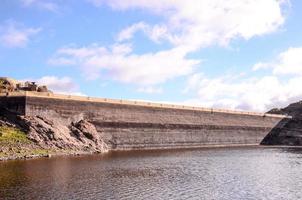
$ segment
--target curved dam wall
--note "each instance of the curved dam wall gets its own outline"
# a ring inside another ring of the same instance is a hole
[[[22,115],[33,116],[38,115],[45,116],[49,118],[59,118],[65,123],[69,123],[74,120],[85,119],[93,123],[111,149],[121,150],[132,149],[173,148],[192,147],[215,146],[252,145],[258,145],[263,139],[285,116],[264,114],[260,113],[231,111],[174,105],[161,104],[144,102],[129,101],[83,97],[76,97],[61,95],[34,93],[15,93],[0,97],[3,106]]]

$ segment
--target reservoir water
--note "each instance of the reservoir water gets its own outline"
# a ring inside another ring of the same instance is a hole
[[[59,157],[30,160],[0,162],[0,199],[123,199],[226,199],[232,200],[237,199],[302,199],[302,149],[288,148],[266,148],[217,148],[182,150],[146,151],[115,152],[104,155],[95,155],[72,157]]]

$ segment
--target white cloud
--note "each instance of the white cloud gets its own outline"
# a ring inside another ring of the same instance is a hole
[[[135,33],[139,31],[140,31],[147,35],[152,41],[156,42],[160,42],[160,40],[165,39],[172,41],[174,40],[172,35],[168,32],[168,28],[164,25],[159,25],[149,26],[151,25],[144,23],[146,22],[138,22],[140,23],[136,23],[124,29],[118,34],[117,39],[118,42],[122,42],[126,40],[129,40],[133,38]]]
[[[272,108],[285,106],[302,98],[302,76],[297,77],[293,77],[288,80],[283,80],[276,76],[266,76],[258,78],[253,77],[242,79],[232,78],[228,76],[226,77],[220,77],[211,79],[206,77],[202,74],[194,74],[189,78],[185,92],[192,92],[197,94],[195,98],[186,101],[186,103],[196,104],[201,106],[236,109],[260,111],[267,111]]]
[[[201,61],[186,58],[186,52],[180,48],[174,48],[169,50],[165,50],[154,53],[150,53],[139,55],[133,53],[130,45],[127,45],[114,45],[110,48],[97,45],[93,45],[85,47],[68,47],[59,49],[53,57],[49,61],[50,64],[61,65],[72,64],[80,67],[88,78],[93,79],[97,78],[101,76],[125,83],[133,83],[139,85],[153,85],[161,83],[173,78],[190,74],[193,70],[193,68]]]
[[[187,83],[187,86],[184,91],[197,93],[196,98],[188,101],[190,103],[197,103],[206,106],[249,110],[264,111],[274,107],[283,107],[293,102],[301,100],[302,98],[302,47],[291,47],[278,55],[275,59],[268,62],[259,62],[253,66],[253,70],[267,70],[271,75],[260,77],[255,77],[251,76],[244,79],[241,77],[237,77],[233,78],[228,76],[209,79],[202,74],[195,74],[190,77]]]
[[[51,1],[43,0],[21,0],[21,1],[23,5],[28,7],[29,6],[33,6],[43,10],[45,10],[53,12],[57,12],[59,7],[58,6],[57,4]]]
[[[117,39],[120,43],[120,41],[128,40],[133,38],[134,33],[140,30],[144,32],[146,31],[149,26],[148,24],[147,26],[147,24],[143,22],[138,22],[140,23],[136,23],[132,25],[121,31],[118,35]]]
[[[153,31],[157,38],[165,39],[171,42],[175,45],[189,46],[192,50],[214,44],[225,45],[232,39],[240,37],[246,39],[276,31],[284,22],[284,18],[283,11],[287,4],[285,0],[227,0],[222,2],[221,0],[185,0],[165,0],[167,1],[157,0],[152,1],[144,0],[113,0],[109,1],[101,0],[90,0],[94,5],[99,6],[105,4],[117,10],[138,9],[146,10],[152,13],[163,17],[163,21],[161,24],[149,25],[143,22],[132,25],[123,30],[120,35],[128,36],[119,38],[129,39],[137,31],[144,31],[152,40]]]
[[[146,87],[141,87],[137,89],[138,92],[150,94],[159,94],[163,93],[163,89],[161,87],[145,86]]]
[[[49,76],[45,76],[35,80],[39,85],[45,85],[51,90],[54,92],[63,94],[67,94],[76,95],[85,96],[84,94],[79,91],[79,88],[77,84],[73,82],[73,80],[69,77],[63,77]]]
[[[257,63],[254,65],[252,69],[254,70],[252,71],[256,71],[262,69],[267,69],[271,68],[271,65],[268,63],[258,62],[260,63]]]
[[[274,74],[279,75],[302,75],[302,47],[298,47],[294,48],[292,47],[279,54],[277,58],[273,61],[271,61],[267,63],[259,63],[254,66],[254,70],[267,69],[272,69]]]
[[[32,36],[33,36],[39,33],[42,29],[40,28],[31,28],[25,27],[12,21],[8,21],[2,26],[0,26],[0,40],[2,44],[3,45],[9,47],[25,47],[28,43]]]

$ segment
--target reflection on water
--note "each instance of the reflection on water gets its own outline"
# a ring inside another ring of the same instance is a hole
[[[253,148],[214,148],[212,149],[202,149],[188,150],[116,152],[102,156],[98,155],[75,157],[62,157],[23,161],[0,162],[0,199],[233,199],[302,199],[302,164],[302,149]]]

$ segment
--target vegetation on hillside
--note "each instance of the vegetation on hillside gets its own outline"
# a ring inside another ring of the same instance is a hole
[[[15,143],[28,144],[32,142],[27,138],[25,133],[22,131],[16,128],[9,127],[5,126],[0,126],[0,143],[15,144]]]
[[[30,140],[29,140],[24,132],[16,128],[14,128],[6,126],[0,126],[0,160],[4,160],[8,158],[10,159],[23,158],[29,158],[35,156],[45,156],[49,155],[50,151],[46,149],[44,149],[36,145]]]

